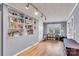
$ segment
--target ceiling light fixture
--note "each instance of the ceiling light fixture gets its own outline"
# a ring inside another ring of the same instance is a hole
[[[41,18],[45,17],[45,21],[46,20],[46,16],[34,5],[32,3],[28,3],[25,8],[28,9],[29,9],[29,5],[33,7],[36,11],[33,13],[37,16],[40,12],[41,15]]]
[[[46,21],[46,16],[45,19]]]
[[[41,14],[41,18],[43,18],[43,14]]]
[[[28,11],[29,8],[29,2],[25,7]]]

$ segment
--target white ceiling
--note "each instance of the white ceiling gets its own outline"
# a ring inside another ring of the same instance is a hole
[[[62,21],[66,21],[66,18],[69,14],[73,8],[75,4],[73,3],[34,3],[35,6],[42,12],[46,15],[47,19],[48,20],[44,20],[44,22],[57,22],[58,20],[58,22]],[[31,7],[29,8],[31,9],[27,10],[25,8],[26,3],[12,3],[14,4],[10,3],[9,4],[9,5],[18,9],[30,16],[34,17],[38,19],[42,19],[40,18],[40,14],[37,16],[34,15],[34,13],[35,9]]]

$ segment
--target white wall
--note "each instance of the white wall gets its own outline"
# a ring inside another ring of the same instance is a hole
[[[42,40],[43,36],[43,23],[42,19],[40,20],[39,21],[39,41]]]
[[[76,4],[75,7],[72,12],[67,19],[68,20],[67,23],[73,15],[74,19],[73,18],[74,21],[73,23],[74,25],[73,33],[74,35],[73,41],[74,40],[79,43],[79,4]],[[67,28],[69,28],[68,26]],[[71,28],[72,28],[72,27],[71,26]],[[70,31],[71,33],[71,30]]]
[[[0,12],[0,57],[1,55],[1,10]]]
[[[3,55],[8,56],[13,55],[19,52],[28,47],[33,45],[34,44],[39,41],[39,39],[38,34],[39,36],[38,31],[38,20],[36,26],[36,31],[33,35],[21,36],[16,38],[10,39],[8,39],[8,34],[7,36],[8,32],[8,23],[9,25],[8,20],[8,11],[7,7],[9,6],[3,5]]]
[[[3,55],[2,53],[3,51],[3,43],[1,42],[3,42],[2,38],[3,38],[2,32],[3,33],[2,23],[3,24],[2,20],[3,22],[2,17],[2,5],[0,3],[0,9],[1,13],[0,17],[1,15],[0,20],[0,47],[1,53],[0,54]]]

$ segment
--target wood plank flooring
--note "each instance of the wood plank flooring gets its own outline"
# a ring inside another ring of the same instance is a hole
[[[66,56],[66,53],[63,42],[55,40],[47,40],[42,42],[41,42],[35,46],[31,48],[26,51],[25,51],[17,56]]]

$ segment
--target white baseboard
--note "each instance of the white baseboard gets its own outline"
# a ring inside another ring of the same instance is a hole
[[[16,56],[24,52],[25,51],[26,51],[39,43],[38,41],[37,43],[36,43],[31,46],[30,46],[19,52],[12,56]]]

